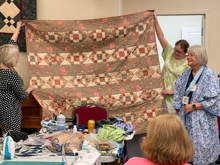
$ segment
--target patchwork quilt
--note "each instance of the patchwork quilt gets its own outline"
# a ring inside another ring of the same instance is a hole
[[[163,87],[156,42],[155,35],[153,11],[146,11],[127,15],[112,17],[87,20],[30,20],[26,21],[26,37],[28,61],[30,84],[37,89],[32,93],[43,108],[43,119],[51,119],[53,114],[58,114],[59,108],[66,117],[71,117],[73,109],[86,103],[95,103],[106,107],[109,111],[110,117],[118,117],[123,119],[125,123],[132,123],[137,133],[145,133],[148,123],[158,115],[164,113],[164,100],[161,94]]]

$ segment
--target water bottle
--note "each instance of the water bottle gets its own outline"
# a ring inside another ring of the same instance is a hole
[[[76,125],[74,125],[73,132],[73,133],[77,133],[77,129]]]
[[[61,111],[58,117],[57,115],[57,129],[58,131],[65,130],[65,116],[61,114],[63,113]]]

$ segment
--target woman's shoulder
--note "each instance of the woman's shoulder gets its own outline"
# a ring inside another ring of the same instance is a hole
[[[182,76],[188,75],[191,71],[193,69],[190,68],[186,68],[188,69],[185,69],[181,75]]]
[[[15,71],[10,69],[2,69],[2,71],[7,73],[8,74],[13,75],[17,75],[19,74]]]
[[[1,73],[4,74],[9,74],[10,75],[13,71],[9,69],[4,69],[0,68]]]
[[[12,80],[15,78],[19,78],[20,80],[20,78],[19,74],[15,71],[13,71],[9,69],[0,69],[0,70],[3,76],[4,74],[4,77],[8,77],[11,81]]]
[[[213,74],[216,74],[215,71],[206,66],[204,70],[206,72],[204,73],[211,74],[209,73]]]
[[[175,82],[175,85],[181,85],[182,87],[182,83],[188,80],[187,78],[191,72],[191,70],[193,69],[189,68],[185,70],[184,70],[182,74],[179,76]]]
[[[141,157],[133,157],[129,159],[125,164],[126,165],[137,165],[135,164],[142,165],[159,165],[157,164],[152,162],[145,158]],[[182,165],[189,165],[191,164],[185,163]]]
[[[211,77],[209,78],[214,77],[218,77],[214,70],[211,69],[207,67],[206,66],[203,72],[205,72],[201,74],[204,75],[206,77]]]
[[[164,60],[168,60],[169,59],[173,56],[173,52],[174,52],[173,48],[168,42],[167,45],[165,49],[164,49],[162,53],[162,58],[163,56]]]
[[[145,158],[139,157],[132,157],[134,158],[130,158],[125,164],[126,165],[137,165],[135,164],[142,165],[158,165],[154,163]]]

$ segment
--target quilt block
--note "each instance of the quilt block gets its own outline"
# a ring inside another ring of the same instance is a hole
[[[158,115],[164,113],[164,99],[161,94],[163,87],[155,37],[153,10],[136,13],[122,16],[85,20],[46,20],[42,21],[30,20],[26,21],[26,33],[28,61],[30,84],[37,89],[32,93],[43,108],[43,119],[51,119],[53,113],[58,114],[58,110],[61,109],[63,114],[67,117],[71,117],[73,109],[85,103],[95,103],[106,107],[109,111],[111,117],[119,117],[123,119],[125,123],[131,123],[135,128],[137,133],[145,133],[148,123]]]

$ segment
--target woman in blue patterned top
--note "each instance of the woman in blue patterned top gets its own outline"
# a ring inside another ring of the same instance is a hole
[[[0,48],[0,103],[0,123],[2,130],[3,135],[4,134],[9,130],[21,131],[21,100],[26,99],[28,99],[30,92],[34,90],[35,89],[31,86],[30,85],[26,91],[23,88],[23,82],[21,78],[15,70],[14,68],[17,64],[20,56],[18,47],[16,43],[19,33],[20,30],[23,25],[23,23],[18,21],[16,30],[11,39],[9,43],[11,44],[7,44],[3,45]]]
[[[200,45],[194,45],[188,49],[188,54],[187,58],[188,64],[191,68],[185,70],[182,74],[177,80],[175,84],[174,97],[174,107],[176,112],[185,124],[186,128],[191,139],[195,150],[195,155],[192,161],[194,165],[205,165],[214,163],[217,159],[220,152],[219,136],[218,131],[217,116],[220,116],[220,103],[219,96],[220,92],[219,85],[219,81],[217,76],[214,71],[206,66],[208,60],[206,51],[204,47]]]

